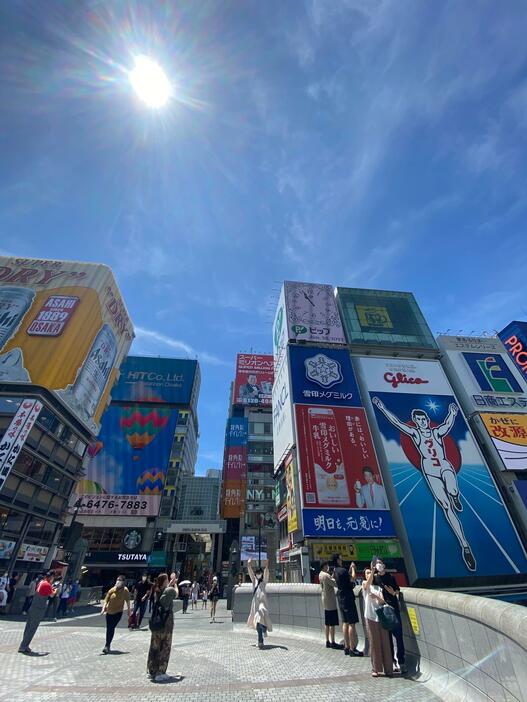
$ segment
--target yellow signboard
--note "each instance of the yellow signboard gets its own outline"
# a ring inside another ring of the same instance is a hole
[[[402,556],[399,542],[395,539],[389,540],[362,540],[358,541],[335,541],[313,542],[311,543],[313,550],[313,559],[318,561],[329,560],[336,554],[340,555],[344,561],[371,561],[374,556],[385,558],[399,558]]]
[[[329,542],[325,543],[319,542],[312,544],[313,548],[313,560],[320,561],[330,560],[336,554],[340,555],[344,561],[351,561],[357,559],[356,548],[353,543]]]
[[[412,627],[412,629],[415,635],[419,635],[420,631],[419,625],[415,608],[411,607],[407,607],[408,616]]]
[[[482,413],[481,418],[502,461],[506,470],[527,470],[527,415],[498,413]]]
[[[360,325],[363,328],[389,329],[393,329],[393,323],[392,323],[386,307],[357,305],[356,308]]]
[[[54,392],[69,406],[73,413],[95,433],[121,362],[128,351],[134,335],[132,324],[111,270],[106,266],[98,264],[0,257],[0,381],[41,385]]]
[[[292,456],[291,456],[285,465],[285,472],[287,492],[286,503],[287,509],[288,533],[292,533],[298,529],[298,523],[296,502],[295,481],[295,462]]]

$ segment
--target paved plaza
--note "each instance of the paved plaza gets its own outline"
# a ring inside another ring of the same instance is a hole
[[[345,657],[342,652],[325,649],[322,634],[320,643],[296,637],[269,636],[264,651],[256,649],[256,634],[233,632],[230,615],[225,609],[225,602],[219,602],[217,623],[210,625],[208,613],[198,609],[185,615],[176,613],[172,653],[167,673],[184,675],[180,681],[161,684],[151,683],[146,676],[146,663],[150,634],[146,625],[139,631],[128,631],[123,620],[115,635],[112,655],[102,656],[104,641],[104,618],[94,611],[67,620],[42,624],[32,644],[33,651],[43,655],[29,657],[16,653],[25,622],[0,619],[0,656],[2,675],[0,701],[19,702],[71,702],[100,702],[104,700],[129,700],[132,695],[142,700],[184,699],[188,702],[280,702],[293,699],[297,702],[317,699],[370,701],[372,697],[409,702],[423,702],[437,700],[422,684],[402,678],[371,679],[369,658],[355,659]]]

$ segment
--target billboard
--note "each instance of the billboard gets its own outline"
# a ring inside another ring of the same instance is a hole
[[[502,462],[504,469],[516,471],[527,471],[527,414],[520,415],[516,414],[501,414],[481,413],[481,419],[488,432],[492,442],[498,453]]]
[[[237,354],[236,375],[234,389],[234,405],[259,406],[270,407],[272,402],[272,392],[274,369],[274,361],[272,355],[247,354]]]
[[[459,337],[453,336],[438,336],[437,343],[443,352],[442,363],[466,412],[493,410],[500,410],[508,412],[527,412],[527,384],[506,353],[502,343],[498,338]]]
[[[285,349],[276,367],[275,376],[272,392],[272,412],[273,434],[274,469],[277,470],[294,444],[295,442],[294,435],[291,390],[288,349]]]
[[[123,362],[120,369],[120,378],[112,390],[112,400],[130,402],[152,402],[189,405],[196,374],[197,360],[128,356]]]
[[[330,285],[285,281],[283,285],[287,327],[285,340],[345,344],[346,342],[343,329],[335,299],[334,288]]]
[[[166,407],[139,404],[121,405],[112,404],[104,414],[100,433],[97,441],[88,447],[89,460],[86,478],[80,481],[77,487],[78,499],[75,506],[79,508],[79,514],[94,515],[120,515],[157,516],[171,452],[178,414],[177,410]]]
[[[295,410],[297,433],[297,449],[300,467],[300,480],[304,508],[318,508],[333,507],[343,509],[366,509],[389,510],[388,503],[364,409],[332,406],[296,405]]]
[[[498,490],[469,429],[439,362],[435,361],[360,358],[358,364],[371,398],[378,426],[413,556],[418,578],[451,577],[502,575],[527,572],[526,555]]]
[[[359,391],[352,366],[349,352],[344,349],[321,348],[302,346],[291,346],[289,350],[289,359],[291,371],[292,399],[293,403],[314,403],[318,405],[339,406],[362,406]]]
[[[416,348],[436,349],[436,342],[412,293],[338,287],[337,292],[337,300],[348,343],[352,344],[373,345],[404,346]]]
[[[506,350],[516,367],[522,375],[523,378],[527,378],[527,322],[517,321],[513,321],[498,334]]]
[[[295,480],[296,472],[296,462],[291,454],[286,461],[285,466],[286,496],[286,504],[288,527],[288,533],[292,533],[298,529],[298,518],[296,494]]]
[[[224,480],[223,495],[222,518],[239,518],[245,511],[246,487],[245,488],[246,482],[238,480],[234,481]]]
[[[223,478],[223,497],[222,518],[239,518],[245,510],[247,475],[247,457],[248,421],[247,417],[233,417],[228,419],[226,434],[226,442],[224,455]]]
[[[56,393],[94,434],[98,431],[99,421],[120,365],[130,346],[134,335],[132,324],[111,270],[106,266],[98,264],[0,257],[0,381],[41,385]]]
[[[267,551],[267,538],[264,534],[261,537],[249,535],[243,535],[241,539],[240,559],[242,562],[250,560],[257,561],[255,562],[268,560]]]
[[[0,492],[8,477],[14,464],[25,444],[26,440],[38,417],[43,406],[38,400],[30,398],[23,400],[0,441]]]

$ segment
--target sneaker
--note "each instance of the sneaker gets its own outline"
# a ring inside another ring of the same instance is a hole
[[[262,643],[258,643],[258,648],[261,650],[265,649],[264,648],[264,644]]]
[[[18,651],[18,653],[21,653],[26,655],[32,653],[31,649],[28,647],[24,648],[26,649],[19,648]]]
[[[356,649],[352,649],[349,655],[356,657],[363,657],[364,655],[364,653],[363,652]]]
[[[107,654],[110,652],[110,648],[107,646],[105,646],[102,651],[102,653],[106,655]]]
[[[333,642],[330,647],[331,648],[333,648],[338,651],[343,651],[341,650],[345,647],[341,644]]]
[[[330,642],[328,641],[326,641],[326,648],[331,648],[332,646]]]
[[[165,673],[163,674],[159,674],[155,676],[154,681],[157,683],[167,682],[171,680],[171,676],[170,676]]]
[[[350,654],[350,649],[345,647],[344,650],[344,655],[349,656]]]
[[[463,511],[463,506],[460,501],[459,493],[456,495],[450,495],[451,502],[454,507],[456,511],[461,512]]]
[[[465,547],[462,552],[462,556],[468,569],[472,571],[476,571],[476,561],[474,556],[470,548],[471,547]]]

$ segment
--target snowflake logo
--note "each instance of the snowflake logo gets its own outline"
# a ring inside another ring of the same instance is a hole
[[[340,363],[332,359],[321,353],[305,360],[306,377],[324,388],[328,388],[343,381]]]

